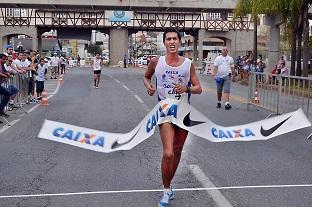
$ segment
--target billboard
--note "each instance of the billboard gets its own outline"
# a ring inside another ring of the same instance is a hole
[[[117,10],[111,11],[113,10],[109,10],[105,12],[106,16],[106,19],[107,17],[108,21],[113,22],[131,22],[131,21],[133,18],[133,11],[123,11]]]

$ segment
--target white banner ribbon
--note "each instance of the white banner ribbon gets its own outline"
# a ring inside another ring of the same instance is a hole
[[[51,140],[64,143],[91,150],[108,153],[119,150],[129,150],[148,138],[153,134],[156,126],[162,123],[170,122],[186,130],[195,135],[212,142],[244,141],[265,140],[299,129],[311,126],[311,123],[300,108],[296,111],[271,118],[243,125],[224,127],[214,123],[194,108],[185,102],[172,99],[165,99],[157,104],[137,126],[133,130],[128,133],[110,133],[53,121],[47,120],[46,119],[38,135],[39,138]]]

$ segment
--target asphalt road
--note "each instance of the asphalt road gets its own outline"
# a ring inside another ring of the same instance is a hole
[[[123,151],[105,154],[36,138],[44,119],[62,122],[104,131],[125,133],[133,129],[156,103],[156,97],[148,97],[142,81],[144,69],[122,69],[116,68],[103,70],[100,88],[95,90],[92,86],[92,72],[87,68],[71,69],[64,77],[64,83],[55,95],[49,99],[49,107],[37,107],[30,113],[23,116],[12,126],[1,132],[0,137],[0,206],[11,206],[62,207],[68,206],[83,207],[87,206],[94,207],[100,206],[115,207],[123,206],[132,207],[156,206],[161,196],[161,185],[160,162],[162,152],[158,129],[153,136],[130,151]],[[179,190],[171,206],[176,207],[194,206],[198,207],[229,206],[245,207],[300,206],[304,207],[311,206],[312,198],[312,162],[308,159],[312,157],[312,143],[305,138],[311,133],[311,129],[302,129],[267,141],[212,143],[194,136],[189,136],[184,149],[182,159],[172,186]],[[270,112],[255,108],[246,111],[246,105],[238,98],[231,103],[233,107],[230,111],[215,108],[216,100],[213,90],[213,84],[207,77],[199,76],[205,92],[201,95],[192,95],[191,104],[205,115],[218,124],[226,126],[243,124],[265,118]],[[237,91],[237,97],[246,97],[243,91]],[[32,198],[26,195],[37,195]]]

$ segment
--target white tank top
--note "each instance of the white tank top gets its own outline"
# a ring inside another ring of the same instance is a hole
[[[98,58],[94,57],[93,66],[93,70],[95,71],[103,69],[101,67],[101,62],[102,62],[101,58],[97,59]]]
[[[155,69],[156,81],[156,88],[159,101],[162,100],[166,98],[171,98],[181,100],[181,99],[186,101],[187,103],[189,100],[190,94],[186,94],[184,93],[180,95],[175,93],[173,90],[174,84],[175,83],[181,84],[185,86],[190,86],[190,76],[191,60],[186,58],[185,58],[183,63],[180,66],[176,67],[170,66],[166,63],[165,58],[165,56],[160,56],[157,64]]]

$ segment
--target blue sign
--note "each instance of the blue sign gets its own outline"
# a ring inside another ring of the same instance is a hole
[[[107,15],[109,21],[114,22],[130,22],[133,15],[133,12],[129,11],[107,11],[107,12],[108,17]]]

